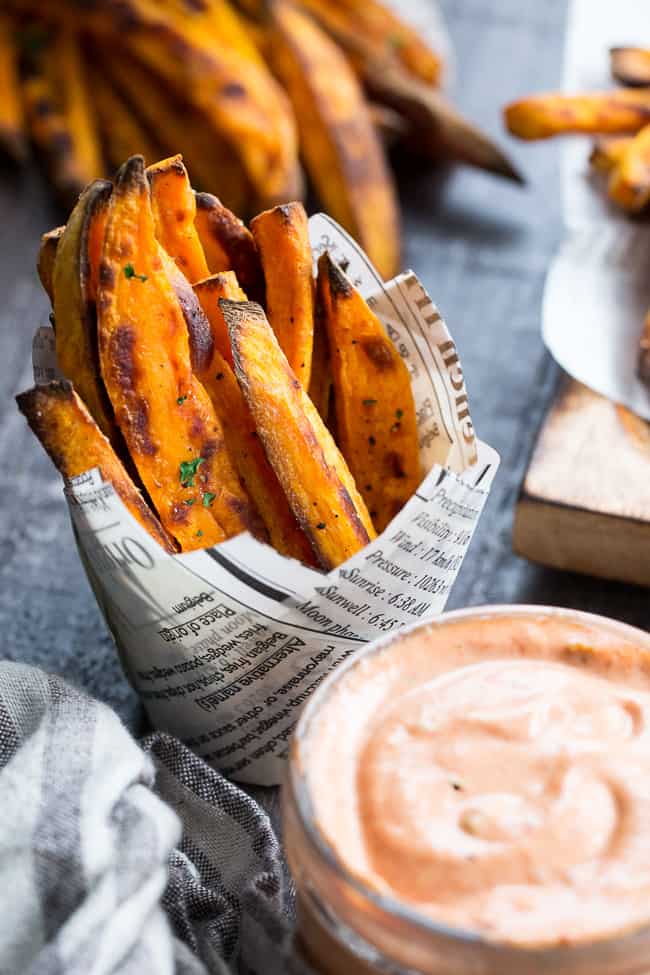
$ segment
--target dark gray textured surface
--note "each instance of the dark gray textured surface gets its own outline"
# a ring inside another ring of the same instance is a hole
[[[509,146],[530,181],[524,191],[463,169],[447,175],[401,171],[400,184],[405,210],[405,262],[418,272],[448,322],[461,352],[477,430],[502,453],[502,467],[477,536],[450,600],[450,607],[498,601],[561,604],[605,613],[648,628],[650,613],[647,591],[536,568],[512,555],[510,537],[514,501],[537,428],[552,395],[558,372],[543,349],[539,333],[540,306],[545,270],[561,235],[558,145]],[[53,670],[115,706],[133,728],[142,718],[134,694],[127,686],[84,577],[73,544],[59,479],[13,405],[13,393],[30,384],[30,339],[35,326],[46,321],[47,306],[33,271],[39,233],[60,221],[36,174],[0,173],[0,337],[0,436],[2,463],[0,471],[0,639],[2,655]],[[442,4],[459,63],[454,97],[465,113],[502,140],[499,106],[525,91],[555,87],[559,82],[566,6],[563,0],[445,0]]]

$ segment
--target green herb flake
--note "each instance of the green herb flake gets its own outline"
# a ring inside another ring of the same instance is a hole
[[[326,523],[323,522],[319,522],[316,526],[317,529],[320,530],[324,530],[326,527]]]
[[[395,413],[396,416],[398,420],[401,420],[404,415],[404,411],[403,410],[398,408]]]
[[[376,399],[368,398],[369,399],[364,399],[362,402],[364,406],[371,406],[376,405],[378,401]]]
[[[187,397],[186,395],[182,395],[177,398],[177,403],[179,406],[183,404],[186,401]]]
[[[199,529],[196,533],[196,537],[200,537],[199,538],[203,536],[203,531]]]
[[[216,496],[214,492],[204,491],[202,498],[203,506],[207,508],[211,506],[212,503]]]
[[[191,498],[193,499],[184,499],[183,504],[187,506],[191,506],[195,503],[195,499]]]
[[[388,40],[389,45],[395,50],[399,50],[405,46],[405,40],[401,35],[395,34],[389,37]]]
[[[148,276],[143,274],[137,274],[134,268],[133,264],[129,263],[124,266],[124,274],[127,279],[136,278],[144,283],[148,278]]]
[[[198,457],[190,461],[182,461],[179,466],[180,484],[184,487],[194,487],[194,477],[196,476],[199,466],[204,462],[204,458]]]

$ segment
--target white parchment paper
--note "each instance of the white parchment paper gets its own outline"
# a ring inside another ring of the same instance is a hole
[[[557,362],[573,377],[650,421],[650,392],[636,376],[638,343],[646,313],[650,307],[650,223],[631,219],[608,202],[603,176],[591,173],[588,158],[592,146],[589,138],[579,137],[566,139],[562,165],[563,199],[567,236],[548,273],[543,303],[542,324],[544,341]],[[630,45],[650,47],[650,5],[644,0],[573,0],[570,8],[563,85],[567,93],[612,88],[609,70],[609,47]]]
[[[288,559],[246,533],[211,549],[169,556],[134,519],[96,468],[73,480],[66,488],[77,544],[90,582],[120,654],[127,676],[140,695],[154,725],[176,735],[215,766],[237,779],[262,784],[276,784],[282,775],[288,739],[301,706],[324,677],[362,644],[413,621],[430,619],[442,611],[468,547],[498,465],[498,454],[475,437],[458,353],[443,320],[415,275],[408,271],[385,285],[362,251],[340,227],[323,214],[310,219],[310,235],[316,256],[326,248],[341,262],[379,316],[410,370],[416,405],[421,458],[427,474],[420,487],[380,537],[336,570],[324,574]],[[35,343],[35,378],[43,383],[56,374],[51,338],[40,328]]]

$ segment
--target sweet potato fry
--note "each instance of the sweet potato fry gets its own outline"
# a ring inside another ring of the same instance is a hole
[[[300,135],[302,152],[309,175],[326,210],[357,239],[384,277],[391,277],[399,267],[399,219],[393,182],[359,82],[343,53],[310,16],[284,0],[279,0],[273,6],[270,32],[270,49],[273,68],[286,89],[295,111]]]
[[[314,298],[313,261],[308,229],[307,215],[301,203],[293,202],[262,212],[251,221],[251,229],[259,251],[265,278],[267,316],[290,366],[305,388],[309,387],[311,368],[314,322]]]
[[[316,565],[311,546],[290,508],[283,490],[267,458],[257,433],[254,420],[231,366],[218,350],[217,335],[215,334],[214,352],[210,362],[197,374],[206,389],[222,425],[227,446],[242,481],[258,509],[272,545],[281,553],[310,565]],[[239,289],[233,272],[223,272],[219,277],[230,280],[221,289],[224,295],[238,297]],[[221,318],[218,335],[225,326],[221,309],[217,306],[218,313]],[[214,290],[211,295],[211,303],[216,301]]]
[[[51,303],[53,303],[53,273],[58,245],[66,226],[60,226],[42,235],[37,262],[37,270],[41,284],[49,298]]]
[[[634,47],[618,47],[610,49],[610,65],[613,78],[625,85],[635,87],[650,87],[650,49]]]
[[[97,311],[90,284],[91,240],[102,240],[112,186],[108,181],[96,180],[85,189],[71,214],[58,244],[52,277],[53,308],[56,325],[56,351],[59,368],[72,383],[103,433],[115,446],[116,432],[112,409],[101,379],[97,346]]]
[[[250,188],[244,172],[233,150],[207,125],[204,117],[196,107],[189,105],[180,98],[178,90],[171,89],[127,52],[114,44],[109,58],[99,43],[92,48],[92,55],[100,70],[124,99],[134,117],[149,131],[154,132],[163,149],[170,153],[180,152],[188,162],[195,183],[205,189],[217,189],[230,207],[239,212],[247,206],[250,195]],[[119,58],[114,56],[115,47],[119,53]]]
[[[219,302],[220,298],[224,298],[235,301],[246,301],[246,295],[239,285],[234,271],[225,271],[210,276],[194,284],[194,290],[210,325],[213,342],[221,357],[232,367],[233,363],[232,350],[228,331]]]
[[[207,261],[210,274],[233,270],[242,288],[251,299],[263,303],[264,299],[264,285],[263,274],[258,250],[251,233],[241,220],[216,197],[208,193],[197,193],[195,224]]]
[[[601,172],[610,172],[614,167],[618,165],[630,143],[632,137],[626,136],[609,136],[596,139],[589,158],[590,165],[595,169]]]
[[[415,407],[408,370],[382,325],[343,272],[325,252],[318,261],[318,289],[331,350],[333,382],[335,393],[338,443],[366,502],[377,530],[381,532],[415,492],[423,476],[420,463]]]
[[[120,0],[119,4],[97,6],[88,18],[90,26],[106,39],[118,33],[127,49],[175,90],[182,91],[184,99],[201,113],[207,130],[219,141],[226,142],[243,168],[258,205],[267,206],[293,197],[297,170],[297,144],[294,121],[284,94],[264,64],[248,60],[223,35],[218,43],[189,16],[177,17],[164,5],[150,0]]]
[[[46,71],[55,92],[57,92],[62,114],[71,137],[75,163],[80,182],[85,185],[105,172],[105,167],[91,99],[86,69],[81,53],[80,38],[67,21],[53,35],[44,55]]]
[[[160,159],[164,154],[154,139],[141,123],[137,115],[111,83],[103,71],[95,69],[91,74],[91,86],[93,107],[97,115],[98,125],[105,153],[112,169],[117,170],[124,160],[136,154],[141,154],[148,160]]]
[[[640,341],[638,365],[638,375],[641,380],[650,387],[650,311],[648,311],[645,319],[643,331]]]
[[[612,171],[608,184],[608,195],[612,201],[630,213],[638,213],[650,203],[650,123],[635,135],[625,150],[619,163]]]
[[[331,430],[330,416],[332,384],[332,378],[329,346],[322,305],[317,294],[315,302],[314,315],[314,332],[311,376],[308,391],[309,396],[326,426]]]
[[[42,152],[51,180],[62,203],[67,206],[72,205],[87,182],[79,169],[76,158],[70,129],[56,102],[53,86],[44,76],[35,74],[23,81],[23,101],[27,123],[32,140],[38,149]]]
[[[364,65],[364,81],[371,97],[395,110],[409,122],[409,128],[404,139],[404,145],[415,154],[434,161],[457,160],[514,182],[523,183],[523,178],[507,156],[492,140],[466,119],[435,89],[408,75],[402,69],[367,60]]]
[[[65,479],[71,479],[98,466],[104,480],[111,482],[116,492],[135,519],[169,553],[177,551],[175,544],[148,507],[115,453],[110,443],[100,430],[69,381],[54,381],[47,385],[36,387],[16,397],[19,408],[55,465]]]
[[[504,109],[505,123],[510,133],[524,140],[544,139],[560,134],[619,134],[634,133],[650,122],[650,90],[621,89],[608,92],[595,92],[578,95],[550,94],[535,95],[513,102]]]
[[[252,522],[254,511],[227,454],[223,433],[206,392],[192,372],[187,329],[183,313],[166,274],[156,239],[143,157],[134,156],[118,172],[110,204],[101,264],[98,302],[100,358],[104,382],[132,458],[165,528],[174,536],[184,550],[213,545],[247,528]]]
[[[199,36],[202,40],[208,40],[217,46],[222,44],[237,52],[245,60],[259,66],[263,61],[246,27],[238,13],[227,0],[186,0],[158,0],[158,4],[171,18],[182,34],[190,27],[194,36]]]
[[[221,303],[231,336],[236,374],[252,414],[267,455],[298,522],[309,539],[322,568],[331,569],[347,559],[375,536],[363,501],[330,434],[300,383],[291,370],[261,307],[251,302],[237,303],[222,299]],[[345,480],[339,475],[346,470]]]
[[[404,22],[391,10],[375,0],[364,0],[363,4],[355,0],[301,0],[301,6],[307,8],[353,59],[358,51],[356,44],[346,45],[346,39],[362,38],[370,51],[374,60],[396,64],[413,76],[430,85],[440,84],[442,70],[442,59],[421,38],[416,30]]]
[[[0,99],[0,147],[18,162],[23,162],[27,156],[27,144],[20,93],[17,50],[14,41],[15,23],[8,14],[0,11],[0,91],[2,95]]]
[[[176,263],[188,280],[192,283],[208,276],[208,266],[194,223],[196,209],[195,198],[182,157],[177,155],[147,167],[147,171],[150,187],[156,237],[165,250]]]

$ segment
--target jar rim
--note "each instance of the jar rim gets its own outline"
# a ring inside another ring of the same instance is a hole
[[[299,755],[302,743],[308,739],[310,727],[335,686],[364,659],[384,651],[413,632],[469,619],[510,617],[523,618],[546,618],[550,616],[613,631],[650,653],[650,633],[626,623],[601,615],[562,607],[528,604],[488,604],[450,611],[426,622],[419,621],[381,637],[358,650],[322,682],[303,708],[292,737],[285,786],[305,837],[336,877],[381,912],[405,923],[423,936],[430,936],[463,946],[507,953],[509,957],[525,966],[533,960],[544,959],[545,964],[552,958],[557,964],[592,963],[590,956],[594,950],[617,949],[617,955],[625,943],[650,940],[650,920],[630,925],[615,933],[569,943],[521,943],[491,938],[475,930],[461,928],[434,920],[409,907],[395,898],[373,889],[346,867],[315,822],[314,809],[308,786],[308,776]]]

